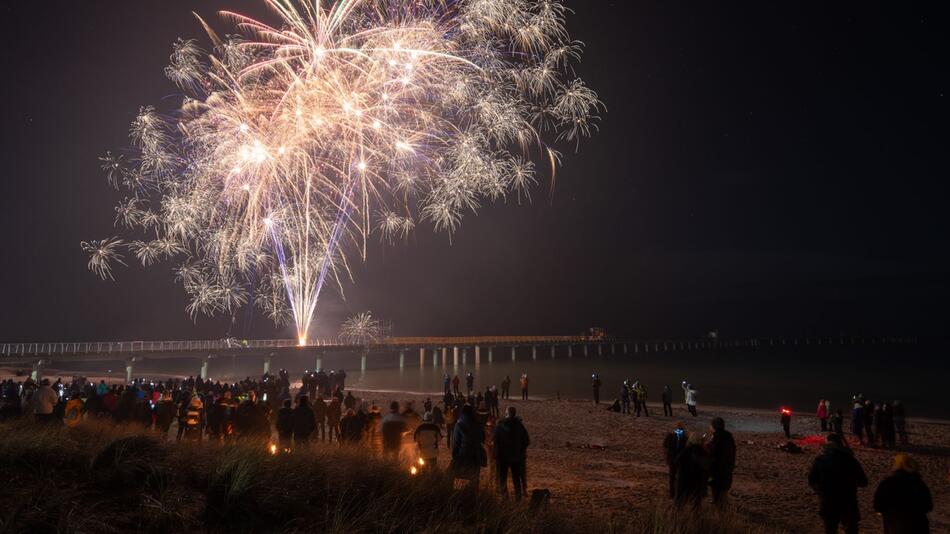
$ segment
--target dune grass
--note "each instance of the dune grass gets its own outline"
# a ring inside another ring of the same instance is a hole
[[[163,444],[151,434],[135,429],[87,420],[74,429],[40,426],[30,421],[0,424],[0,533],[40,529],[65,533],[158,532],[393,532],[517,532],[521,533],[614,532],[643,532],[652,534],[735,533],[751,531],[732,513],[686,513],[661,505],[646,511],[622,511],[609,518],[557,509],[556,504],[539,511],[501,499],[481,489],[453,489],[452,480],[441,474],[412,477],[403,469],[360,449],[319,448],[302,453],[271,455],[264,443],[238,443],[223,445],[204,443]]]

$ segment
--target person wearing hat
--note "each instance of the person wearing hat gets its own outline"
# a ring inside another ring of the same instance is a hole
[[[422,423],[415,429],[414,436],[414,440],[418,448],[419,456],[425,463],[421,466],[423,470],[433,470],[437,467],[438,449],[439,442],[442,438],[440,427],[433,422],[433,416],[432,412],[426,412],[422,418]]]
[[[929,489],[919,473],[919,466],[913,458],[901,452],[895,456],[892,474],[880,482],[874,496],[874,510],[881,515],[885,534],[927,534],[930,530],[927,514],[933,510],[933,501]]]

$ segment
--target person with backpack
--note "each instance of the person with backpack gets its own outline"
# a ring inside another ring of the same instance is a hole
[[[672,500],[675,496],[677,468],[676,460],[680,453],[686,448],[688,440],[683,422],[677,422],[674,426],[673,430],[664,437],[663,446],[665,454],[665,458],[669,473],[669,495]]]
[[[204,429],[204,406],[199,396],[196,395],[191,397],[186,407],[184,421],[184,425],[181,429],[186,440],[195,441],[201,441],[202,436]]]

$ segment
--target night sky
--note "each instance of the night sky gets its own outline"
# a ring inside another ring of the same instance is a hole
[[[839,5],[835,2],[716,2],[567,0],[576,13],[567,20],[570,34],[588,45],[578,72],[599,94],[608,109],[594,138],[583,141],[577,154],[567,145],[552,196],[546,182],[533,191],[533,203],[519,206],[513,198],[466,217],[452,241],[422,225],[408,243],[391,247],[374,242],[343,292],[323,293],[314,334],[332,335],[347,314],[368,309],[394,323],[397,335],[573,334],[596,324],[613,333],[647,337],[694,337],[716,328],[723,335],[943,335],[948,321],[948,181],[950,169],[948,124],[950,19],[908,3]],[[56,341],[249,337],[293,337],[291,327],[278,332],[263,319],[199,318],[196,325],[184,314],[185,292],[173,282],[172,264],[117,269],[116,282],[104,282],[88,270],[79,241],[113,236],[113,207],[121,195],[107,186],[97,156],[127,146],[127,127],[142,104],[164,105],[177,91],[162,73],[175,37],[205,38],[191,11],[226,29],[214,12],[222,7],[266,18],[261,1],[76,0],[3,2],[2,161],[2,308],[0,341]]]

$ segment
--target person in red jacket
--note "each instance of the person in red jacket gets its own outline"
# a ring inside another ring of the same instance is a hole
[[[823,399],[821,399],[818,404],[816,415],[819,420],[820,426],[822,432],[827,432],[829,413],[827,402]]]

